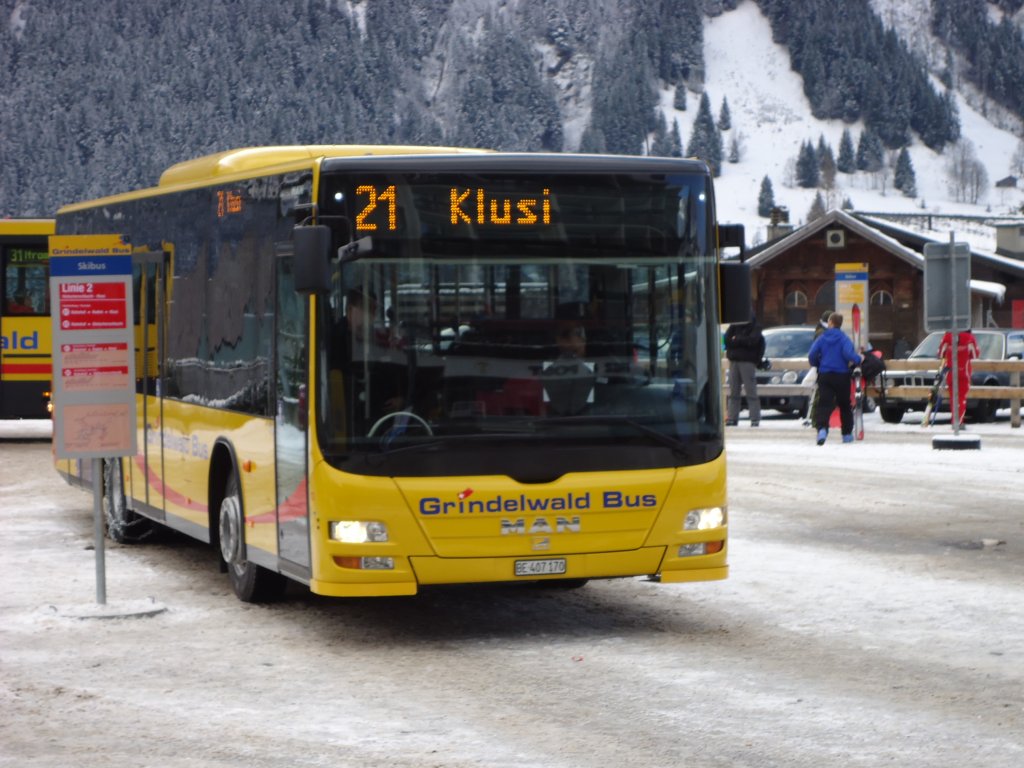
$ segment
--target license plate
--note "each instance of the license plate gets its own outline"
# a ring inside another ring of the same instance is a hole
[[[551,575],[562,574],[566,573],[566,561],[563,557],[556,559],[526,560],[515,561],[515,576],[528,576]]]

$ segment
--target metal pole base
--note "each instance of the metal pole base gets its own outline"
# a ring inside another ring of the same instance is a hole
[[[146,599],[87,605],[67,606],[55,609],[62,617],[80,619],[119,619],[152,617],[165,612],[168,608],[151,598]]]
[[[934,450],[979,450],[981,447],[981,438],[977,435],[971,435],[961,433],[953,435],[937,436],[933,437],[932,446]]]

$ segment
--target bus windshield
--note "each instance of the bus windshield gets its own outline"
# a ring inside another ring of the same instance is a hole
[[[335,232],[332,291],[318,303],[316,380],[319,441],[327,460],[348,471],[381,475],[507,474],[527,482],[544,482],[570,471],[677,466],[707,461],[721,452],[715,259],[710,240],[710,190],[706,174],[573,174],[337,173],[322,179],[322,220]],[[360,239],[360,258],[344,257]],[[542,461],[530,448],[546,445]]]

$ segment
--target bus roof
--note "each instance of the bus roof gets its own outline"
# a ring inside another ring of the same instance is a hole
[[[156,195],[178,188],[197,187],[271,173],[312,167],[318,159],[328,157],[348,157],[372,155],[394,156],[399,155],[485,154],[491,150],[448,147],[404,145],[285,145],[236,148],[180,162],[167,168],[161,175],[158,186],[121,193],[105,197],[62,206],[57,213],[62,213],[90,208],[100,204]]]
[[[624,163],[634,164],[638,161],[650,165],[681,162],[676,158],[663,158],[605,155],[583,155],[552,153],[497,153],[492,150],[437,146],[395,145],[343,145],[325,144],[246,147],[219,152],[174,164],[162,172],[157,186],[145,188],[63,206],[58,210],[59,214],[92,208],[99,205],[155,196],[177,189],[195,188],[265,175],[314,167],[321,160],[338,160],[375,157],[393,158],[418,156],[428,158],[475,155],[484,157],[506,170],[510,166],[522,168],[524,163],[544,164],[549,167],[566,165],[574,170],[585,164],[595,171],[613,171]],[[698,161],[684,160],[695,165]]]
[[[249,173],[266,168],[325,157],[347,157],[369,155],[448,154],[479,153],[487,151],[461,148],[396,145],[294,145],[286,146],[250,147],[229,150],[181,162],[170,167],[161,175],[159,183],[161,187],[214,179],[224,176]]]
[[[0,236],[52,235],[55,231],[55,223],[53,219],[46,219],[24,218],[19,219],[3,218],[0,222]]]

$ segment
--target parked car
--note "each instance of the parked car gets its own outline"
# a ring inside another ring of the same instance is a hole
[[[897,386],[933,387],[941,363],[937,355],[944,332],[933,332],[926,337],[909,356],[910,360],[935,359],[935,368],[921,371],[885,371],[883,375],[886,389]],[[973,331],[979,346],[979,359],[988,360],[1024,359],[1024,330],[1014,329],[984,329]],[[886,398],[879,403],[880,416],[886,423],[899,423],[907,411],[924,411],[927,402],[926,398],[918,400],[890,399]],[[1008,407],[1008,402],[992,399],[979,399],[973,401],[969,400],[965,418],[978,422],[991,422],[998,409]],[[973,386],[1009,386],[1009,374],[1005,372],[981,371],[974,370],[970,381]],[[943,383],[942,399],[938,411],[949,412],[948,397]]]
[[[776,395],[760,390],[764,385],[801,385],[808,372],[807,370],[770,370],[758,370],[756,376],[762,408],[775,410],[786,413],[794,413],[802,417],[806,416],[810,398],[810,386],[806,396]],[[765,357],[769,359],[788,358],[800,358],[806,360],[815,336],[815,326],[775,326],[763,329],[766,346]]]

